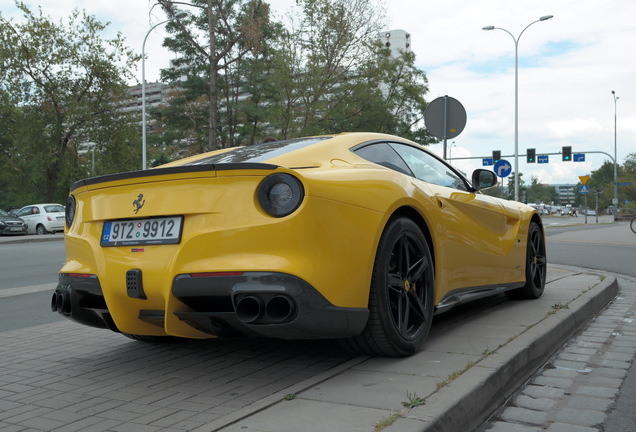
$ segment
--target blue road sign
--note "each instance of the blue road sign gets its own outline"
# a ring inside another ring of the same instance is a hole
[[[577,153],[573,154],[573,161],[576,162],[585,162],[585,153]]]
[[[627,186],[632,185],[632,182],[617,182],[616,184],[619,186]]]
[[[494,166],[494,171],[498,177],[506,177],[510,175],[511,173],[512,167],[510,163],[506,160],[501,159]]]
[[[492,166],[493,164],[493,159],[491,158],[483,158],[482,161],[482,166]]]
[[[544,163],[549,163],[549,156],[547,155],[537,155],[537,163],[541,164]]]
[[[589,193],[589,186],[587,185],[581,185],[580,188],[579,193],[581,194],[585,194]]]

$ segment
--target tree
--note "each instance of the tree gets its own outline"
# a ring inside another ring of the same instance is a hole
[[[631,153],[625,159],[623,167],[623,178],[625,183],[631,183],[631,185],[619,186],[619,193],[621,198],[629,200],[629,204],[628,207],[632,209],[636,209],[636,153]]]
[[[385,12],[369,0],[304,0],[297,2],[302,8],[301,17],[284,30],[277,46],[277,60],[274,64],[273,76],[278,83],[279,96],[269,105],[274,114],[270,121],[283,137],[351,131],[374,131],[401,135],[425,144],[434,141],[421,125],[426,105],[424,97],[428,90],[425,73],[414,66],[415,56],[410,52],[402,52],[399,57],[392,57],[389,50],[379,43],[378,36],[384,24]]]
[[[531,183],[529,187],[525,190],[526,196],[526,201],[529,203],[550,203],[559,201],[558,193],[555,188],[539,183],[538,177],[531,177]]]
[[[157,144],[164,151],[195,152],[237,145],[252,144],[273,133],[280,139],[309,135],[356,131],[373,131],[398,134],[424,144],[435,141],[424,128],[422,120],[426,106],[427,81],[424,72],[416,68],[414,53],[406,52],[396,59],[377,41],[385,14],[370,0],[298,0],[298,12],[286,26],[270,18],[268,5],[260,1],[220,0],[214,3],[193,0],[189,3],[158,0],[169,16],[176,16],[178,4],[195,7],[199,12],[190,18],[169,24],[168,29],[174,33],[164,44],[180,54],[172,69],[162,71],[162,79],[169,80],[176,90],[170,105],[152,113],[163,132]],[[214,25],[215,31],[208,34],[208,25]],[[204,133],[209,137],[203,146]]]
[[[590,199],[594,200],[594,191],[600,191],[599,198],[599,208],[607,208],[610,204],[611,206],[614,193],[614,163],[606,160],[600,168],[591,172],[589,181],[586,183],[589,187],[588,206],[590,206]],[[582,206],[583,198],[578,192],[580,188],[576,187],[578,201]],[[618,165],[618,174],[620,179],[622,171],[621,167]]]
[[[207,144],[201,147],[207,151],[230,146],[229,140],[233,137],[233,133],[223,134],[223,130],[227,125],[234,126],[233,116],[239,85],[232,79],[244,56],[252,50],[257,49],[263,36],[262,28],[269,21],[269,6],[260,0],[192,0],[188,3],[168,0],[156,0],[169,17],[174,17],[178,14],[177,5],[183,5],[196,9],[194,13],[183,19],[170,22],[165,28],[174,35],[165,39],[164,46],[182,55],[175,60],[173,69],[162,70],[162,79],[178,84],[181,89],[180,97],[170,102],[176,107],[185,107],[183,120],[178,120],[182,125],[189,122],[195,125],[189,138],[191,142],[200,141],[204,131],[207,136]],[[225,110],[225,118],[220,118],[220,109]],[[172,111],[172,117],[164,117],[164,120],[175,117]],[[219,103],[224,95],[224,104]],[[206,101],[200,96],[206,95]],[[203,117],[207,118],[204,124]]]
[[[12,180],[7,187],[16,199],[18,194],[29,200],[63,201],[71,183],[87,172],[81,165],[77,150],[83,142],[97,142],[99,154],[110,154],[119,172],[133,162],[131,120],[119,112],[117,102],[127,98],[125,79],[131,78],[130,70],[138,58],[125,46],[121,35],[105,40],[99,36],[106,26],[84,12],[74,10],[66,23],[56,23],[41,13],[33,13],[24,2],[16,1],[16,6],[23,12],[24,22],[14,23],[0,17],[0,99],[3,123],[11,126],[0,135],[0,148],[13,174],[6,174]],[[28,182],[22,181],[27,173]]]

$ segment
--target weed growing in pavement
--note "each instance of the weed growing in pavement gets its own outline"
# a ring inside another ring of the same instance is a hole
[[[376,424],[373,430],[373,432],[379,432],[386,428],[387,427],[391,426],[397,419],[401,417],[401,413],[393,413],[387,417]]]
[[[408,401],[406,402],[402,402],[402,405],[406,408],[413,408],[419,406],[426,404],[425,403],[424,399],[420,398],[416,393],[410,394],[407,389],[407,393],[406,391]]]
[[[567,304],[563,304],[559,302],[557,303],[556,303],[552,306],[552,310],[548,312],[548,316],[549,315],[555,314],[558,310],[565,309],[569,309],[569,307]]]
[[[495,350],[490,350],[488,346],[487,346],[482,353],[482,356],[488,356],[495,353]]]
[[[294,394],[288,394],[284,396],[284,400],[289,401],[290,401],[296,398],[296,395]]]

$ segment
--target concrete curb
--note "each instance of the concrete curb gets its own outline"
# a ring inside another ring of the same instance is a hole
[[[5,236],[0,237],[0,244],[15,244],[34,243],[39,242],[60,241],[64,241],[64,234],[57,233],[57,234],[34,235],[30,235],[12,236],[11,237]]]
[[[408,414],[398,420],[385,431],[414,431],[437,432],[474,430],[485,420],[484,416],[491,413],[525,382],[569,339],[588,321],[612,300],[619,290],[616,277],[609,276],[600,283],[569,303],[569,309],[559,311],[559,314],[551,315],[498,350],[494,355],[487,357],[448,385],[427,399],[424,406],[412,409]]]

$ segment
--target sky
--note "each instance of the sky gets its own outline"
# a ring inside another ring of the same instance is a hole
[[[628,155],[636,153],[636,36],[636,2],[628,0],[474,0],[469,2],[464,0],[387,0],[384,6],[387,13],[387,30],[401,29],[410,33],[417,66],[426,73],[429,83],[427,102],[446,95],[459,101],[466,110],[467,122],[461,134],[447,142],[451,163],[469,175],[474,169],[482,167],[482,158],[491,156],[493,150],[499,150],[514,170],[515,39],[518,48],[518,169],[527,184],[534,176],[543,184],[577,184],[580,176],[590,174],[611,158],[601,152],[614,156],[615,142],[620,165]],[[148,35],[145,47],[145,78],[149,82],[158,80],[160,71],[175,56],[160,46],[165,35],[162,24],[149,33],[150,28],[167,18],[156,8],[151,13],[152,0],[41,0],[36,2],[25,1],[33,9],[40,6],[44,14],[57,19],[66,19],[74,8],[83,9],[103,22],[111,22],[106,31],[121,32],[130,47],[141,54],[144,37]],[[535,148],[537,153],[560,153],[562,146],[571,146],[573,153],[586,153],[584,162],[562,162],[560,155],[550,155],[548,164],[527,164],[524,156],[527,148]],[[269,0],[274,14],[283,20],[294,4],[294,0]],[[5,19],[21,19],[12,0],[0,0],[0,12]],[[438,154],[443,155],[443,144],[430,146]],[[552,19],[527,25],[546,15],[554,15]],[[490,25],[500,28],[490,31],[481,30]],[[141,66],[136,73],[141,83]]]

